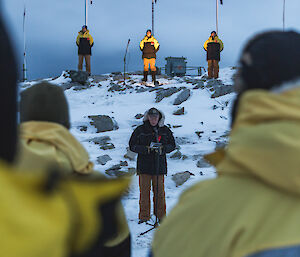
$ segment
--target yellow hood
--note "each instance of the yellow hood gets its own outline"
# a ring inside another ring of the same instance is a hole
[[[73,171],[84,174],[92,172],[93,164],[89,160],[89,156],[87,152],[83,147],[66,128],[58,124],[50,122],[39,122],[31,121],[29,122],[25,122],[20,125],[20,136],[22,143],[23,149],[21,147],[21,156],[23,151],[23,160],[27,162],[38,162],[38,156],[43,157],[47,157],[54,162],[56,162],[63,157],[68,159],[62,162],[67,162]],[[37,155],[36,160],[26,160],[26,153],[32,153],[27,156],[35,156],[34,153]],[[32,142],[37,143],[33,146]],[[42,155],[49,155],[50,156],[44,156]]]
[[[224,154],[218,154],[220,160],[217,166],[218,172],[221,176],[225,174],[253,176],[262,181],[268,184],[282,189],[289,192],[300,194],[300,89],[294,89],[279,94],[262,90],[255,90],[244,94],[241,99],[238,109],[238,113],[230,138],[230,142]]]

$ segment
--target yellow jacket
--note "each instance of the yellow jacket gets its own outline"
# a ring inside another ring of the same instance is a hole
[[[110,180],[98,178],[96,173],[94,176],[78,178],[70,175],[60,176],[49,176],[49,173],[28,171],[24,172],[18,172],[0,162],[0,186],[1,190],[0,199],[0,235],[0,255],[12,257],[42,257],[95,256],[92,252],[99,254],[103,241],[113,228],[111,220],[106,220],[114,217],[112,203],[118,200],[128,187],[128,180]],[[109,224],[108,230],[103,229]]]
[[[94,42],[93,38],[90,34],[89,30],[85,31],[87,32],[82,33],[82,31],[78,32],[78,35],[76,41],[76,43],[79,47],[80,41],[81,38],[86,39],[88,39],[89,42],[91,46],[92,46]]]
[[[21,123],[19,130],[20,136],[20,141],[19,154],[17,160],[17,166],[23,169],[45,170],[54,165],[67,172],[74,172],[82,174],[90,174],[93,170],[93,164],[89,160],[89,156],[87,152],[83,147],[65,127],[56,123],[48,122],[41,122],[32,121],[28,122]]]
[[[156,58],[156,54],[159,49],[160,45],[158,41],[152,35],[150,38],[147,36],[145,36],[143,40],[140,43],[140,48],[143,53],[142,58],[145,59],[143,58],[149,59]]]
[[[207,52],[208,48],[208,45],[211,43],[216,43],[220,44],[220,50],[221,52],[224,48],[224,45],[221,39],[220,40],[218,36],[215,36],[214,40],[211,36],[210,36],[208,40],[206,40],[204,44],[204,48]]]
[[[183,194],[178,205],[173,210],[156,233],[153,245],[153,257],[219,257],[294,256],[292,250],[299,249],[300,243],[300,167],[299,163],[300,153],[300,88],[276,94],[261,90],[249,91],[243,95],[239,104],[238,112],[228,148],[221,154],[216,154],[207,158],[216,161],[216,166],[219,176],[218,178],[198,184]]]

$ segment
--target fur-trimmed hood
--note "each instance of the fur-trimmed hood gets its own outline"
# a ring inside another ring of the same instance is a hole
[[[159,127],[163,127],[165,126],[164,122],[165,124],[165,116],[163,112],[161,110],[157,109],[158,110],[160,114],[160,118],[158,124]],[[144,115],[143,122],[146,123],[144,122],[148,121],[148,113],[150,109],[146,111]]]

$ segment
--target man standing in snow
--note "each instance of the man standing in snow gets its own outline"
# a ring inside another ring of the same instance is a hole
[[[160,46],[158,42],[154,37],[152,34],[151,29],[147,30],[146,35],[142,41],[140,43],[140,49],[143,53],[142,57],[144,61],[144,75],[143,82],[146,82],[149,70],[149,65],[151,66],[150,67],[152,78],[154,85],[158,85],[159,84],[156,80],[156,65],[155,67],[156,59],[156,54],[158,51]]]
[[[210,36],[208,40],[204,43],[204,48],[207,53],[208,71],[208,78],[210,79],[215,78],[216,80],[219,76],[219,66],[220,56],[220,52],[223,51],[224,46],[222,41],[218,38],[216,31],[212,31]]]
[[[154,195],[154,213],[160,222],[166,214],[166,209],[164,185],[164,177],[167,173],[167,166],[166,153],[172,152],[175,148],[175,141],[171,131],[164,123],[165,118],[163,113],[155,108],[151,108],[144,114],[144,124],[136,128],[131,137],[129,142],[130,150],[134,152],[138,153],[137,166],[137,172],[139,176],[140,195],[139,208],[140,206],[139,217],[139,224],[150,220],[150,199],[151,181]],[[157,170],[157,160],[159,164]]]
[[[85,24],[82,28],[82,29],[78,34],[77,38],[76,43],[78,47],[79,62],[78,66],[78,70],[81,71],[83,67],[83,60],[85,59],[86,66],[86,70],[90,75],[91,71],[91,61],[90,61],[92,53],[91,52],[91,48],[93,47],[94,43],[92,36],[90,34],[88,29],[86,25]]]

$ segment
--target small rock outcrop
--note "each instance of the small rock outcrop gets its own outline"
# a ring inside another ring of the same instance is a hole
[[[108,161],[112,160],[110,156],[108,155],[101,155],[103,156],[99,156],[97,159],[97,163],[103,165],[105,165]]]
[[[164,98],[169,97],[174,94],[181,90],[180,88],[172,87],[171,88],[165,89],[160,90],[156,91],[156,101],[155,101],[156,103],[161,102]]]
[[[174,114],[172,115],[184,115],[185,114],[185,110],[183,106],[182,108],[180,108],[172,113]]]
[[[116,130],[119,128],[117,122],[112,118],[106,115],[94,115],[92,116],[87,116],[93,121],[89,123],[97,128],[97,133]]]
[[[84,85],[88,79],[89,77],[89,73],[85,71],[79,71],[71,70],[66,72],[70,75],[70,77],[73,83],[78,83]]]
[[[181,104],[187,100],[188,100],[191,95],[191,93],[190,89],[186,89],[184,90],[178,95],[173,104],[174,105],[179,105]]]

